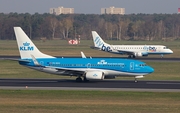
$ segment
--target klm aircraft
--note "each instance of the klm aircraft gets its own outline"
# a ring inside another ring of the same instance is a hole
[[[102,80],[106,78],[115,78],[116,76],[120,76],[135,77],[135,82],[137,78],[141,78],[148,74],[149,74],[155,71],[152,67],[148,66],[143,62],[135,60],[124,59],[120,59],[100,58],[87,58],[81,51],[82,57],[83,58],[57,58],[43,53],[38,50],[38,49],[25,33],[20,27],[14,27],[15,35],[17,40],[18,48],[20,53],[21,59],[18,59],[20,65],[21,65],[40,71],[53,74],[69,76],[77,76],[76,81],[81,82],[79,81],[94,80]]]
[[[157,55],[157,54],[161,55],[162,58],[164,54],[171,54],[174,52],[167,47],[162,45],[111,45],[107,43],[105,43],[102,39],[97,33],[96,31],[92,31],[92,33],[94,44],[95,47],[92,48],[96,49],[100,49],[99,50],[108,52],[118,54],[123,54],[121,55],[125,54],[130,55],[127,57],[132,58],[146,56],[150,55],[151,54]]]

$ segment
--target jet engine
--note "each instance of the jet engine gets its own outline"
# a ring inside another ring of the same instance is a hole
[[[85,75],[87,80],[91,79],[98,80],[103,80],[104,78],[104,73],[100,71],[88,71],[88,73],[87,71]]]
[[[134,56],[141,56],[139,57],[144,56],[148,56],[148,53],[146,52],[138,52],[134,54],[136,55]]]

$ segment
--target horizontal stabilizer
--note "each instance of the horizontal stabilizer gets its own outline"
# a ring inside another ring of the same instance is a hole
[[[32,61],[21,59],[9,58],[2,58],[2,60],[7,60],[16,61],[27,62],[27,63]]]
[[[100,48],[94,46],[90,46],[90,48],[99,50]]]

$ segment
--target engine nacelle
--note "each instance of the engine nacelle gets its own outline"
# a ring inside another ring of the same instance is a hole
[[[134,54],[136,55],[134,56],[141,56],[139,57],[144,56],[148,56],[148,53],[146,52],[139,52]]]
[[[145,77],[143,76],[135,76],[136,79]]]
[[[90,80],[89,79],[99,80],[103,80],[104,78],[104,73],[99,71],[90,71],[86,72],[86,73],[85,77],[86,75],[86,79]]]

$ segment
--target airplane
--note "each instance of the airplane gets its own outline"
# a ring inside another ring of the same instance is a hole
[[[103,41],[103,40],[98,34],[96,31],[92,31],[93,40],[94,44],[94,45],[95,46],[90,48],[96,49],[107,52],[118,54],[123,54],[121,55],[127,54],[129,58],[133,58],[138,57],[147,56],[151,54],[158,55],[156,54],[160,54],[163,59],[163,57],[164,54],[172,54],[173,52],[172,50],[165,46],[161,45],[111,45]]]
[[[153,73],[154,69],[150,66],[146,65],[146,63],[136,60],[129,59],[105,58],[88,58],[83,54],[85,53],[81,52],[82,57],[80,58],[72,58],[74,57],[68,58],[64,58],[66,57],[59,58],[45,54],[39,51],[39,50],[22,29],[21,27],[14,27],[14,30],[21,59],[18,59],[20,65],[26,66],[26,67],[40,71],[52,74],[67,76],[77,76],[76,81],[79,82],[93,80],[103,80],[107,78],[114,78],[118,76],[136,77],[135,78],[135,82],[137,82],[137,78],[141,78],[148,74]]]

